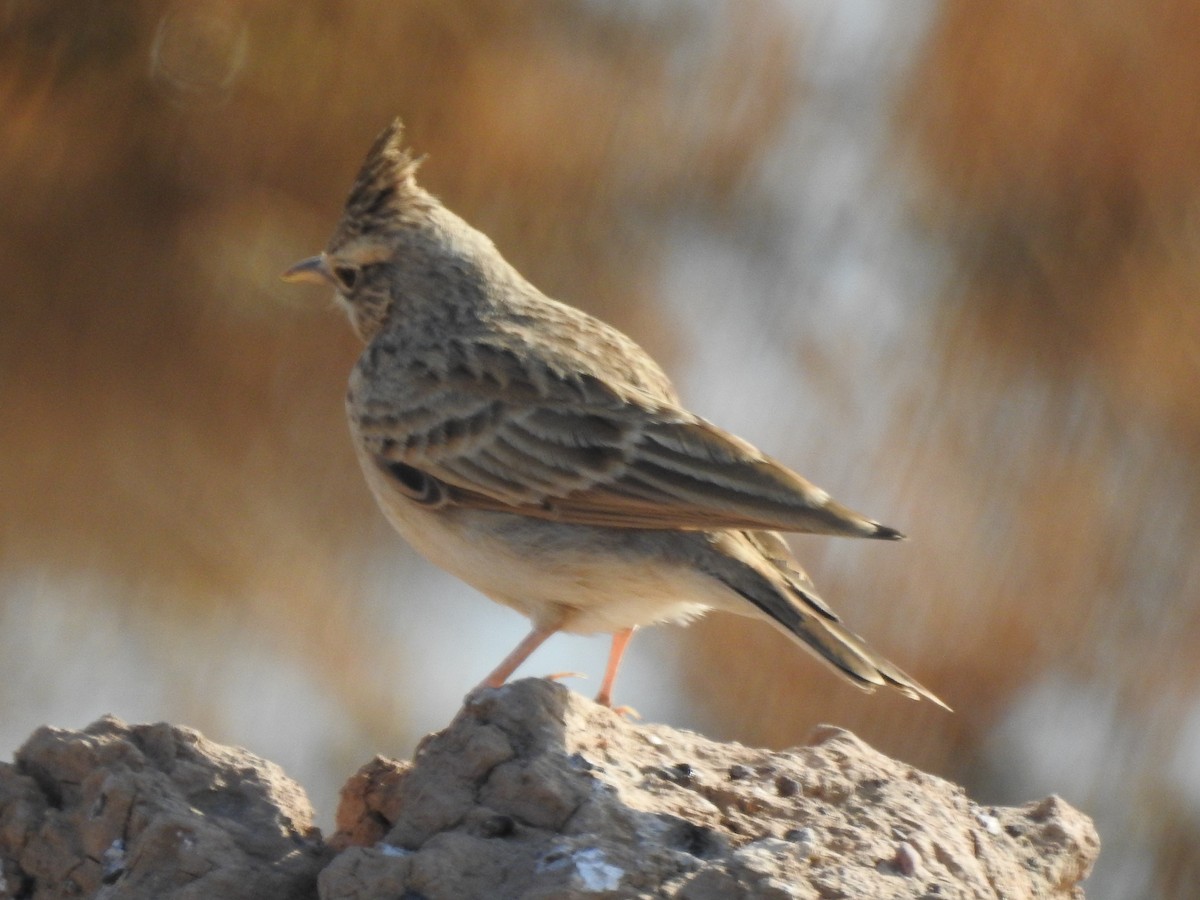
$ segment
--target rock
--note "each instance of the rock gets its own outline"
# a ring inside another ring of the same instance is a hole
[[[823,725],[807,746],[776,753],[717,742],[663,726],[635,725],[552,682],[527,680],[473,695],[448,729],[425,740],[410,765],[378,758],[363,768],[345,788],[334,844],[345,848],[319,876],[322,900],[404,896],[429,900],[473,898],[675,897],[696,900],[723,898],[947,897],[1083,898],[1081,883],[1095,861],[1100,843],[1089,820],[1056,797],[1015,809],[978,807],[960,788],[881,755],[847,732]]]
[[[816,898],[1083,898],[1081,886],[1099,851],[1091,822],[1056,796],[1016,809],[978,807],[958,787],[881,755],[847,732],[823,725],[806,746],[776,753],[712,741],[664,726],[635,725],[552,682],[527,680],[473,695],[447,729],[424,740],[411,763],[375,758],[346,783],[333,839],[323,844],[302,791],[274,765],[238,749],[217,746],[192,731],[167,725],[129,726],[109,717],[80,732],[39,729],[9,764],[0,764],[0,898],[272,898],[472,900],[657,897],[696,900]]]
[[[273,764],[241,750],[213,744],[194,731],[165,724],[130,726],[114,718],[100,719],[82,732],[40,728],[18,752],[13,764],[0,764],[0,897],[45,900],[70,897],[123,898],[316,898],[315,879],[327,856],[304,791]]]

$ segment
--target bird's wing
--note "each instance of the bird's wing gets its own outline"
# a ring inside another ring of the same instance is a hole
[[[697,530],[748,528],[893,538],[901,535],[838,504],[818,488],[738,438],[670,403],[627,386],[615,386],[592,375],[560,372],[511,354],[477,349],[471,363],[434,370],[416,365],[393,379],[370,374],[352,381],[351,420],[365,451],[405,492],[422,501],[506,511],[561,522],[618,527]]]

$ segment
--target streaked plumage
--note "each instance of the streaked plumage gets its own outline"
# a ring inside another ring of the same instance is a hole
[[[599,699],[607,703],[623,646],[636,626],[692,617],[712,608],[765,618],[863,689],[886,684],[910,696],[942,702],[847,631],[820,598],[776,530],[895,539],[901,534],[839,505],[824,492],[747,443],[683,409],[667,376],[631,339],[597,319],[543,296],[505,261],[487,238],[450,212],[415,183],[416,163],[402,147],[398,121],[382,134],[370,151],[326,252],[290,269],[287,278],[331,283],[366,348],[351,376],[347,406],[353,437],[369,483],[391,522],[420,552],[494,599],[520,610],[534,621],[533,633],[483,683],[500,685],[540,642],[556,631],[614,633],[614,649]]]

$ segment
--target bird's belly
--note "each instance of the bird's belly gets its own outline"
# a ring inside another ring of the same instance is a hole
[[[690,566],[664,558],[646,533],[563,524],[502,513],[464,509],[430,510],[390,492],[375,492],[387,517],[400,534],[423,556],[494,600],[514,608],[538,624],[580,634],[608,632],[670,620],[685,621],[729,604],[729,592],[717,580]]]

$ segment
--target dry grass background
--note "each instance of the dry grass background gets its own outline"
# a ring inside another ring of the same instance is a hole
[[[553,2],[270,5],[190,2],[14,2],[4,6],[0,36],[0,263],[7,274],[0,330],[2,441],[0,516],[4,669],[0,684],[11,744],[46,716],[92,715],[111,678],[150,682],[127,688],[136,700],[224,739],[240,740],[230,698],[242,705],[241,725],[309,717],[327,748],[316,769],[345,774],[378,748],[411,749],[403,640],[381,625],[369,600],[385,555],[413,568],[363,489],[341,410],[347,372],[360,348],[329,303],[279,283],[281,267],[323,246],[365,149],[383,124],[402,113],[414,148],[429,154],[422,181],[485,230],[540,284],[636,331],[666,357],[672,344],[651,300],[657,276],[656,224],[677,213],[680,196],[698,216],[717,210],[762,149],[788,95],[789,26],[771,6],[727,18],[719,31],[672,8],[641,18]],[[69,663],[91,655],[131,658],[128,669],[83,674]],[[280,683],[301,674],[317,684],[288,697]],[[454,667],[464,689],[477,675]]]
[[[267,709],[276,685],[232,656],[267,649],[309,674],[342,718],[331,770],[345,773],[373,752],[404,752],[404,647],[361,598],[380,554],[402,555],[362,488],[342,422],[341,392],[358,347],[343,321],[274,280],[284,265],[322,246],[362,152],[383,122],[403,114],[428,186],[484,231],[543,289],[615,321],[673,368],[691,352],[657,298],[671,225],[684,217],[735,231],[768,203],[750,187],[791,118],[810,114],[794,61],[820,40],[774,3],[636,6],[528,1],[282,4],[13,1],[0,10],[0,416],[0,619],[38,622],[37,598],[76,578],[102,584],[116,603],[85,606],[36,647],[7,646],[0,662],[0,704],[35,717],[98,614],[114,635],[147,630],[158,637],[147,675],[162,688],[164,715],[236,742],[213,684],[244,670],[243,692]],[[709,731],[751,743],[794,744],[815,721],[837,721],[891,752],[1009,803],[1055,788],[1099,819],[1113,868],[1092,895],[1190,897],[1200,879],[1200,707],[1198,703],[1200,330],[1197,170],[1200,166],[1200,11],[1184,1],[1056,6],[1016,0],[1002,5],[946,4],[938,9],[891,111],[892,159],[910,185],[910,227],[941,250],[945,289],[906,320],[932,352],[853,366],[796,334],[797,371],[835,400],[844,381],[887,382],[890,405],[882,439],[859,455],[872,480],[852,486],[847,499],[914,535],[896,552],[840,551],[806,539],[801,548],[821,586],[855,626],[955,705],[956,715],[836,688],[823,671],[758,628],[716,618],[686,632],[680,676]],[[836,493],[847,494],[804,462],[831,448],[816,440],[799,455],[768,446]],[[1045,783],[1036,748],[1058,757],[1065,784]],[[66,690],[85,696],[96,687],[76,672]],[[1061,743],[1063,723],[1081,722],[1076,743]],[[885,504],[863,485],[890,485]]]

